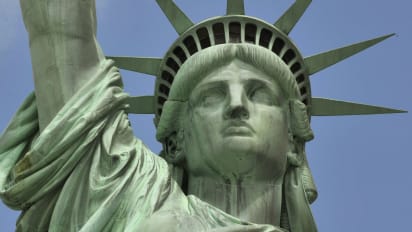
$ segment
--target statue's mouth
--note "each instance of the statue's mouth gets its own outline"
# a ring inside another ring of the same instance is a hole
[[[255,132],[253,128],[246,122],[241,120],[232,120],[228,122],[221,131],[224,136],[250,136],[254,134]]]

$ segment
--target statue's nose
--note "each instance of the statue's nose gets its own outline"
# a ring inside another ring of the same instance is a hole
[[[230,97],[229,102],[227,106],[224,114],[224,118],[227,119],[242,119],[244,120],[249,118],[249,112],[247,98],[244,92],[241,88],[232,88],[229,95]]]
[[[237,105],[239,106],[229,108],[226,112],[225,115],[225,119],[238,119],[245,120],[249,118],[249,112],[247,108],[242,105]]]

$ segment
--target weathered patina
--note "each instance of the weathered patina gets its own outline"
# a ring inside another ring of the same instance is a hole
[[[317,192],[306,160],[305,143],[313,138],[309,120],[311,115],[329,115],[401,112],[397,110],[311,97],[309,76],[389,37],[385,36],[304,59],[288,35],[311,1],[297,1],[273,26],[261,20],[244,15],[243,1],[228,0],[227,16],[208,19],[196,25],[171,1],[163,0],[157,1],[180,36],[162,59],[130,57],[110,57],[114,62],[104,56],[95,38],[96,26],[94,0],[74,0],[35,1],[21,0],[22,10],[29,36],[35,82],[35,94],[30,95],[20,109],[0,140],[0,190],[3,201],[11,207],[24,210],[16,226],[19,231],[282,231],[317,231],[309,206],[316,198]],[[157,130],[157,138],[164,146],[161,157],[154,155],[132,132],[126,113],[154,113]],[[131,97],[123,92],[120,74],[116,67],[157,75],[155,95],[151,97]]]

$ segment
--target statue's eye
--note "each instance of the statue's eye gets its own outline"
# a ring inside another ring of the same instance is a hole
[[[224,102],[226,94],[225,93],[221,88],[213,88],[205,91],[201,94],[199,98],[198,105],[204,107],[210,107]]]
[[[248,95],[250,100],[253,102],[260,103],[258,104],[273,105],[278,105],[279,103],[275,93],[269,88],[265,86],[261,85],[257,86],[253,86],[255,87],[251,88]]]

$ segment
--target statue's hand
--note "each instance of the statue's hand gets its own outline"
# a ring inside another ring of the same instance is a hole
[[[27,30],[30,36],[30,39],[34,39],[38,36],[47,35],[53,33],[70,36],[77,38],[89,39],[94,36],[96,27],[95,6],[94,0],[20,0],[23,18]]]

